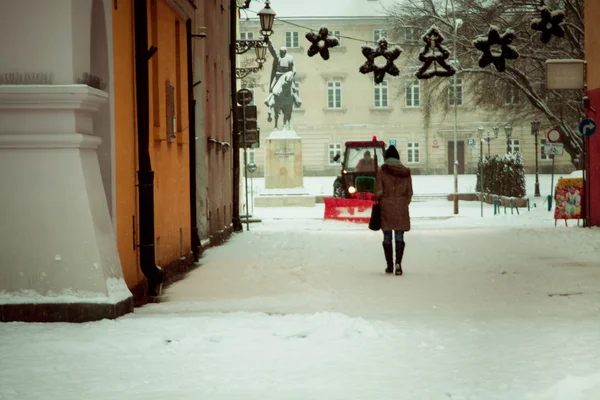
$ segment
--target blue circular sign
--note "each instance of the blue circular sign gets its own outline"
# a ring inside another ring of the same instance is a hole
[[[597,126],[594,120],[589,118],[587,118],[582,120],[579,126],[579,131],[582,135],[587,137],[591,136],[596,132],[597,128]]]

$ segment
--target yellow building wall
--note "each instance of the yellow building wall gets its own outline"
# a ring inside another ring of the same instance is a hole
[[[143,275],[138,265],[137,246],[134,247],[134,233],[133,224],[137,225],[137,216],[138,212],[137,203],[136,173],[137,169],[137,134],[135,92],[135,81],[132,1],[128,2],[120,2],[117,10],[113,9],[114,93],[115,105],[115,152],[116,174],[116,202],[117,244],[123,270],[124,277],[129,287],[133,287],[143,279]]]
[[[149,62],[150,86],[150,152],[152,167],[155,172],[154,197],[156,260],[158,265],[164,267],[191,253],[190,232],[189,166],[189,129],[185,21],[162,0],[148,0],[148,42],[159,49]],[[129,288],[136,285],[144,278],[139,268],[137,248],[134,243],[139,244],[139,232],[134,239],[134,230],[139,231],[137,216],[137,160],[134,45],[134,35],[132,2],[119,2],[119,7],[113,10],[115,117],[115,141],[117,185],[117,241],[125,278]],[[176,139],[170,141],[167,137],[167,80],[175,87]]]
[[[585,44],[585,50],[587,65],[587,84],[589,90],[600,88],[600,47],[596,38],[600,38],[600,24],[592,22],[600,20],[600,1],[596,0],[585,0],[585,33],[586,37]]]

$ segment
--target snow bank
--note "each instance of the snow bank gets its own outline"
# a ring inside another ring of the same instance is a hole
[[[33,290],[22,290],[15,292],[9,292],[5,290],[0,291],[0,304],[45,304],[68,303],[83,303],[106,304],[116,304],[131,297],[132,295],[123,279],[110,277],[106,281],[107,295],[103,293],[77,290],[71,289],[65,289],[58,293],[50,291],[44,294],[38,292]]]
[[[548,391],[541,395],[534,395],[526,398],[529,400],[583,400],[600,399],[600,372],[595,374],[586,376],[568,376],[551,387]]]

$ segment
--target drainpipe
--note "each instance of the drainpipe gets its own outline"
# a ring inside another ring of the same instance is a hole
[[[148,281],[148,295],[153,296],[160,294],[160,290],[163,279],[163,270],[156,265],[155,257],[154,206],[154,173],[152,169],[149,151],[150,130],[149,123],[149,82],[148,61],[157,50],[156,46],[148,49],[147,0],[134,0],[134,20],[136,91],[138,155],[138,183],[139,199],[140,263],[141,269]]]
[[[195,108],[196,102],[194,98],[193,65],[192,38],[192,22],[189,18],[186,23],[187,59],[188,83],[188,104],[189,126],[189,158],[190,172],[189,176],[190,198],[190,208],[191,244],[194,260],[195,262],[199,261],[200,243],[198,228],[196,201],[196,148],[195,143],[196,139],[195,120]]]
[[[233,166],[233,186],[232,190],[233,196],[232,202],[233,208],[232,220],[234,232],[241,232],[243,228],[240,218],[240,208],[239,204],[240,196],[240,190],[239,186],[240,172],[239,135],[237,123],[238,119],[236,103],[237,82],[236,77],[236,54],[235,47],[237,36],[237,4],[236,0],[230,0],[230,58],[231,80],[232,134]]]

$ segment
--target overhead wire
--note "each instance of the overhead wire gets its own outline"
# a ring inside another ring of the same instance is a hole
[[[277,17],[274,18],[280,22],[300,28],[305,29],[312,32],[317,32],[320,30],[309,27]],[[374,43],[370,40],[361,39],[349,36],[339,34],[338,38],[342,39],[351,40],[364,43]],[[388,46],[414,46],[416,43],[392,43],[388,42]],[[253,13],[258,14],[256,11],[248,9],[244,9],[244,11]],[[249,20],[248,16],[246,20]]]

